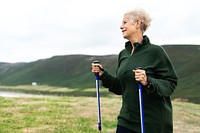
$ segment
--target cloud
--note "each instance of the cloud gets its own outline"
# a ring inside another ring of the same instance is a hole
[[[19,1],[12,0],[0,1],[0,42],[1,46],[0,61],[11,62],[32,61],[43,58],[48,58],[55,55],[80,54],[94,54],[98,55],[109,54],[118,54],[120,50],[124,48],[124,42],[127,41],[123,39],[121,32],[119,28],[121,24],[122,17],[124,12],[135,7],[141,7],[145,9],[149,12],[153,19],[151,26],[146,33],[150,38],[152,43],[161,44],[179,44],[183,43],[190,44],[200,44],[199,36],[200,32],[199,27],[200,20],[199,15],[199,2],[195,0],[186,1],[176,0],[166,0],[162,1],[154,0],[142,0],[138,1],[134,0],[103,0],[99,1],[91,0],[56,0],[17,0]]]

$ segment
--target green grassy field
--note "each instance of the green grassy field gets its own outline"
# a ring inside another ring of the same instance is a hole
[[[96,97],[90,96],[53,96],[44,96],[40,96],[26,97],[10,98],[0,97],[0,133],[98,133],[97,126],[97,110]],[[174,114],[174,133],[199,133],[200,129],[200,105],[196,104],[179,102],[173,102]],[[121,106],[121,98],[110,94],[104,96],[101,98],[102,126],[103,128],[102,133],[114,133],[115,131],[118,113]],[[95,89],[86,89],[84,93],[88,92],[95,95]],[[50,91],[55,91],[54,88],[46,86],[46,90]],[[55,89],[61,91],[70,91],[70,89],[65,88]],[[23,88],[22,86],[17,88]],[[45,87],[42,88],[45,90]]]

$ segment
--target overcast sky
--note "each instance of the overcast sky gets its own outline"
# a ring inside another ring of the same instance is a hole
[[[124,47],[124,42],[128,40],[123,39],[120,27],[124,12],[135,7],[140,7],[146,10],[152,18],[151,26],[145,34],[148,35],[152,43],[159,45],[166,44],[200,44],[200,0],[97,0],[19,0],[0,0],[0,62],[31,62],[40,59],[49,58],[56,55],[83,54],[90,55],[97,55],[118,54]]]

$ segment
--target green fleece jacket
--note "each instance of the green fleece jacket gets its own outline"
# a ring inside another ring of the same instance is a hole
[[[137,43],[134,43],[135,49],[132,55],[131,54],[132,46],[130,42],[126,42],[125,49],[120,52],[118,59],[118,65],[116,75],[116,77],[110,75],[106,70],[100,78],[104,87],[109,88],[109,91],[114,93],[118,95],[122,95],[122,107],[119,114],[118,119],[118,124],[134,131],[140,133],[141,129],[140,128],[139,99],[137,83],[134,77],[134,73],[131,71],[141,66],[144,71],[145,69],[149,81],[152,85],[148,88],[143,85],[143,97],[144,119],[145,133],[173,133],[172,108],[170,96],[174,91],[177,84],[177,76],[174,67],[165,51],[161,47],[157,45],[151,44],[147,36],[144,36],[141,44]]]

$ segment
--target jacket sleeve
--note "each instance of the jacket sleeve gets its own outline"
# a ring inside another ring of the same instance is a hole
[[[120,80],[119,82],[118,78],[112,76],[106,71],[105,70],[103,74],[100,78],[100,79],[102,82],[102,86],[106,87],[104,88],[109,88],[109,91],[114,93],[118,95],[122,95],[122,90],[120,84]]]
[[[153,93],[158,96],[163,97],[167,97],[171,95],[174,91],[177,85],[177,75],[173,66],[173,65],[168,56],[164,50],[165,49],[161,49],[158,56],[157,56],[158,58],[156,59],[155,74],[156,75],[153,79],[153,77],[148,77],[149,81],[150,82],[152,86],[148,89],[147,90],[148,92]]]

